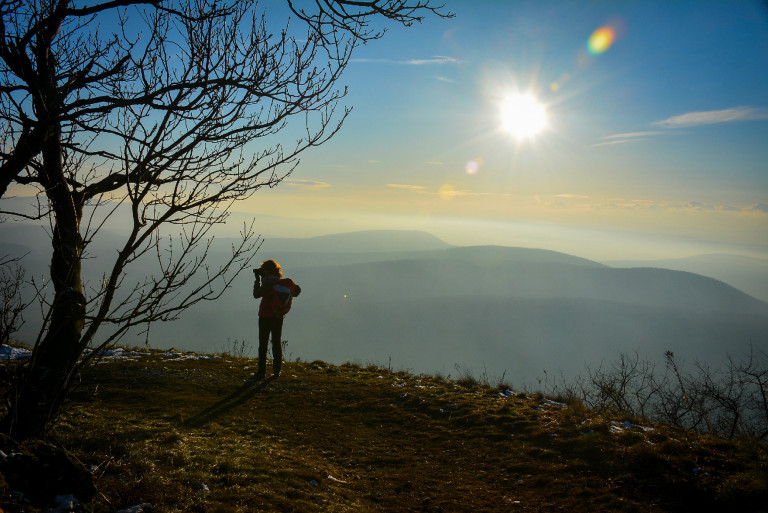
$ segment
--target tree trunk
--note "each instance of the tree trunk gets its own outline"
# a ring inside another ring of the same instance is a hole
[[[9,407],[4,418],[0,422],[0,429],[14,438],[23,439],[42,434],[59,411],[68,390],[73,370],[83,350],[81,346],[81,333],[85,322],[86,307],[81,278],[81,259],[83,244],[79,229],[82,211],[81,199],[68,186],[62,166],[60,134],[56,133],[50,135],[43,151],[45,186],[55,215],[56,223],[52,239],[51,279],[54,287],[54,299],[45,336],[35,348],[28,366],[24,369],[24,373],[14,384],[8,396]]]

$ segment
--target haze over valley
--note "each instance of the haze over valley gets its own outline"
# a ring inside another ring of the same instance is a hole
[[[659,362],[668,349],[685,361],[722,362],[728,355],[740,357],[751,349],[768,350],[768,304],[755,297],[766,292],[763,288],[751,296],[724,281],[686,271],[647,267],[617,267],[550,250],[496,246],[454,247],[427,233],[412,231],[366,231],[298,239],[266,239],[256,256],[255,263],[274,257],[304,290],[286,319],[283,337],[287,342],[286,357],[314,361],[370,363],[418,372],[454,375],[462,371],[526,385],[562,374],[571,376],[615,359],[619,353],[638,351],[642,357]],[[246,270],[220,300],[199,304],[183,314],[180,321],[152,325],[149,342],[154,347],[213,352],[232,349],[237,341],[244,341],[254,355],[257,344],[256,310],[259,303],[251,297],[252,275]],[[4,225],[0,254],[28,254],[23,261],[32,276],[46,273],[46,248],[6,242],[19,239],[19,226]],[[691,262],[709,261],[709,276],[733,274],[740,256],[691,258]],[[768,262],[752,258],[739,272],[757,286],[768,270]],[[38,325],[31,312],[20,338],[33,342]],[[113,240],[101,247],[89,248],[91,270],[103,259],[99,256]],[[142,344],[143,337],[122,340],[127,344]],[[224,253],[213,252],[211,265],[223,258]],[[228,248],[227,241],[218,241],[217,248]],[[133,271],[129,279],[141,277]],[[87,279],[101,279],[92,273]]]

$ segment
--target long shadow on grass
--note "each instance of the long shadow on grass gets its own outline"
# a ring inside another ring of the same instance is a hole
[[[217,418],[225,414],[253,397],[276,379],[274,376],[258,383],[249,380],[236,390],[216,403],[197,414],[183,421],[182,425],[186,427],[200,427]]]

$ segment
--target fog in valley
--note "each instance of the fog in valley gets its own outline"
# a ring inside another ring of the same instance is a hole
[[[301,239],[266,239],[253,263],[272,258],[282,264],[286,276],[299,283],[303,291],[285,321],[286,358],[340,363],[376,364],[394,369],[456,377],[464,373],[525,386],[563,375],[570,376],[614,359],[622,352],[637,352],[644,358],[662,363],[664,351],[672,350],[681,360],[720,364],[730,355],[740,357],[751,348],[768,351],[768,307],[766,289],[768,261],[727,255],[705,256],[668,262],[671,269],[640,267],[638,262],[614,262],[610,265],[547,250],[496,246],[453,247],[426,233],[403,231],[369,231]],[[257,344],[257,300],[252,298],[253,275],[247,270],[219,301],[199,304],[183,314],[181,321],[152,325],[149,342],[153,347],[210,352],[231,350],[243,342],[253,357]],[[31,277],[47,274],[47,240],[31,236],[22,225],[2,225],[0,254],[28,254],[22,262]],[[99,245],[89,247],[90,258],[83,263],[86,279],[98,281],[117,245],[107,237]],[[33,342],[40,323],[34,310],[29,312],[19,338]],[[219,241],[211,265],[224,259],[228,241]],[[120,341],[127,345],[141,345],[145,340],[137,335]],[[133,270],[126,283],[142,275]],[[750,294],[734,287],[740,283]]]

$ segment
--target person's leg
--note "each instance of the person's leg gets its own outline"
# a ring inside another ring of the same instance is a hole
[[[270,318],[264,317],[258,317],[259,331],[258,363],[256,375],[256,379],[264,379],[266,372],[266,360],[271,328],[270,322]]]
[[[279,376],[281,371],[282,363],[282,335],[283,317],[274,317],[272,320],[272,325],[271,329],[272,335],[273,371],[274,376]]]

